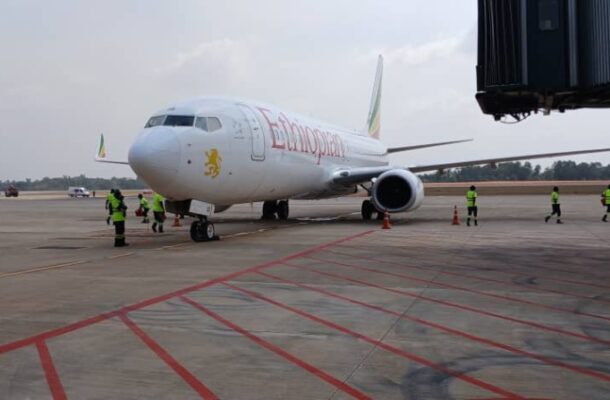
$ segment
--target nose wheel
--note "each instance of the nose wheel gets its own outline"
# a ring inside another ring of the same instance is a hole
[[[215,229],[214,224],[206,220],[201,220],[192,222],[190,229],[190,235],[193,241],[198,242],[203,242],[217,239],[216,238],[215,233]]]

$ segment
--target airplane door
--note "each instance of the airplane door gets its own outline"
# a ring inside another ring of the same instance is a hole
[[[255,114],[252,109],[245,105],[240,105],[240,108],[244,114],[248,123],[250,129],[251,145],[251,156],[252,160],[257,161],[263,161],[265,158],[265,143],[264,134],[261,126]]]

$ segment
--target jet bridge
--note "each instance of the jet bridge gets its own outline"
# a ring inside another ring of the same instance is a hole
[[[478,34],[477,92],[476,98],[483,112],[492,116],[497,120],[503,120],[510,116],[519,121],[534,113],[541,112],[547,114],[554,110],[562,112],[582,108],[610,108],[610,0],[479,0]]]

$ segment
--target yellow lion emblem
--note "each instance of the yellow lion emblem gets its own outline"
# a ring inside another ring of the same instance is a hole
[[[214,179],[220,174],[221,170],[221,166],[222,158],[219,153],[219,152],[215,147],[209,151],[206,151],[205,154],[207,158],[207,162],[205,162],[205,171],[204,175],[209,176]]]

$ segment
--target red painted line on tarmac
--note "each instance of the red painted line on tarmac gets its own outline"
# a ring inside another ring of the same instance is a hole
[[[537,360],[546,364],[566,369],[589,376],[610,382],[610,374],[605,373],[576,366],[533,353],[502,343],[466,332],[451,328],[447,326],[419,318],[405,315],[385,308],[361,301],[323,289],[303,284],[265,272],[260,271],[256,273],[280,282],[312,291],[334,298],[400,318],[401,319],[410,321],[442,331],[454,335],[458,336],[489,346],[510,352],[518,355]]]
[[[458,309],[463,311],[467,311],[503,320],[521,324],[552,332],[574,337],[581,339],[606,345],[610,345],[610,341],[597,338],[574,332],[552,327],[534,322],[511,317],[467,306],[436,299],[422,295],[418,295],[401,290],[386,287],[346,276],[322,271],[308,267],[291,264],[287,263],[283,263],[283,265],[312,272],[318,274],[327,276],[341,280],[359,284],[365,286],[375,288],[405,296],[415,298]]]
[[[516,302],[550,310],[579,315],[610,321],[610,317],[559,307],[547,305],[510,296],[496,294],[450,284],[443,283],[415,277],[408,275],[379,270],[374,268],[364,267],[357,265],[329,260],[310,256],[303,256],[305,258],[321,262],[364,271],[395,277],[406,280],[425,283],[447,288],[458,290],[478,295]]]
[[[313,247],[295,254],[265,263],[220,277],[206,281],[155,297],[105,313],[94,316],[54,329],[50,330],[12,342],[0,345],[0,355],[14,350],[35,344],[36,342],[43,341],[72,332],[79,329],[104,321],[117,316],[121,313],[125,313],[133,311],[171,299],[194,291],[203,289],[220,283],[225,281],[232,280],[240,276],[257,271],[319,251],[372,233],[374,231],[370,230],[324,244]]]
[[[321,379],[347,394],[357,399],[372,399],[372,398],[319,369],[275,345],[253,334],[234,323],[229,321],[200,304],[186,297],[180,296],[181,300],[197,309],[236,332],[246,337],[260,346],[275,353],[280,356]]]
[[[298,315],[343,333],[379,347],[394,354],[410,360],[430,368],[434,369],[458,379],[500,395],[510,399],[526,399],[521,396],[503,389],[479,379],[451,369],[435,363],[429,360],[385,343],[362,334],[358,333],[336,323],[326,320],[304,311],[279,302],[264,296],[256,292],[233,285],[226,282],[222,284],[252,297],[261,300]]]
[[[419,269],[431,272],[435,272],[441,274],[456,276],[482,281],[497,283],[506,286],[520,287],[548,293],[559,294],[565,296],[572,297],[601,302],[610,303],[610,300],[597,298],[594,296],[585,296],[552,289],[546,289],[538,286],[517,284],[513,282],[508,282],[491,278],[486,278],[473,275],[448,271],[444,271],[435,269],[429,269],[415,266],[392,262],[388,262],[368,257],[362,256],[348,255],[349,257],[358,258],[389,264],[387,265],[394,265],[401,266],[404,268]],[[344,253],[332,252],[335,253],[345,255]]]
[[[170,367],[204,399],[210,399],[215,400],[220,398],[213,393],[213,392],[198,379],[186,368],[182,365],[174,358],[160,345],[140,328],[133,321],[129,319],[125,313],[118,314],[118,316],[132,332],[156,354],[160,358]]]
[[[66,394],[54,364],[48,348],[44,341],[36,341],[36,346],[45,375],[53,400],[66,400],[67,398]]]

